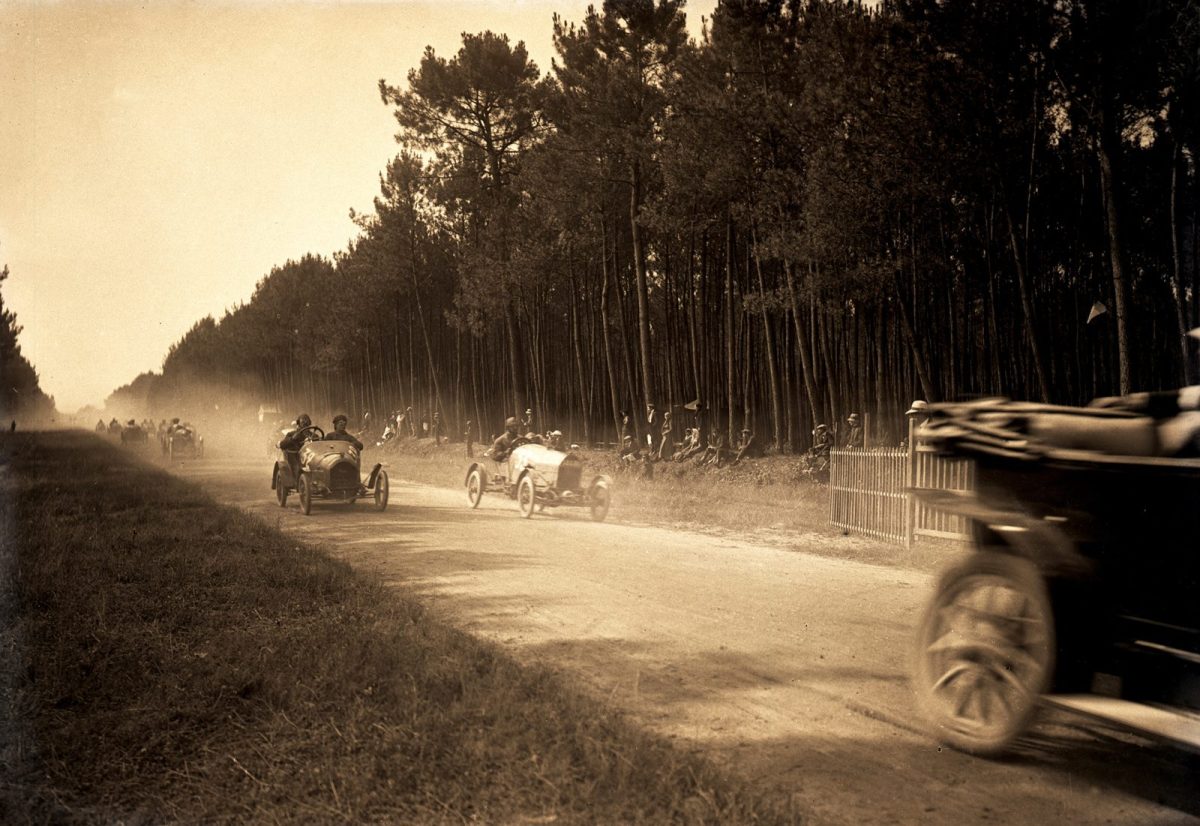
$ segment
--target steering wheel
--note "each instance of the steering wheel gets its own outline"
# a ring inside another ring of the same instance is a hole
[[[305,437],[305,434],[315,434],[315,440],[320,440],[324,438],[325,432],[321,427],[314,425],[310,425],[299,430],[295,434],[297,438]]]

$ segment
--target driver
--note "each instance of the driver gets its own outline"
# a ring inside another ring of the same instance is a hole
[[[324,440],[338,440],[351,443],[359,451],[363,451],[363,444],[353,435],[346,431],[348,421],[348,417],[343,414],[339,414],[333,418],[333,424],[334,430],[324,435]]]
[[[310,429],[312,425],[311,419],[307,413],[301,413],[296,420],[296,427],[285,435],[278,446],[282,450],[294,480],[298,478],[300,469],[298,453],[300,448],[305,442],[314,437],[313,433]]]
[[[509,417],[505,423],[505,432],[495,439],[491,449],[493,459],[497,462],[504,462],[508,456],[521,438],[518,434],[519,422],[515,417]]]
[[[278,445],[280,449],[289,453],[298,451],[302,444],[310,439],[313,435],[309,429],[312,425],[311,419],[307,413],[301,413],[296,420],[296,427],[285,435]]]

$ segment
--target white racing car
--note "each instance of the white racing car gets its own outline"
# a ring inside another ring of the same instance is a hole
[[[589,507],[594,521],[604,521],[610,506],[610,479],[605,475],[596,475],[585,488],[582,481],[583,463],[577,455],[552,449],[540,444],[526,442],[515,447],[503,462],[491,460],[491,450],[486,452],[484,461],[472,463],[464,479],[470,507],[477,508],[484,492],[495,491],[502,492],[517,500],[521,517],[530,518],[536,510],[565,506]]]

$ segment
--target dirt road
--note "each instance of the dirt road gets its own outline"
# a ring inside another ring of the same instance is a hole
[[[1156,824],[1200,822],[1200,766],[1194,756],[1076,718],[1049,715],[1008,762],[983,761],[940,748],[917,730],[908,686],[906,660],[912,628],[932,583],[921,573],[849,562],[705,535],[623,523],[616,508],[607,523],[594,524],[582,509],[520,520],[512,500],[489,495],[478,510],[468,510],[464,493],[408,483],[392,468],[391,506],[379,514],[364,502],[352,507],[316,503],[309,517],[300,514],[294,500],[282,511],[269,490],[270,461],[241,465],[207,459],[175,467],[225,501],[234,503],[307,540],[323,543],[331,553],[417,592],[442,616],[474,634],[498,641],[521,660],[550,664],[630,713],[635,720],[765,785],[798,793],[816,823],[1069,823]]]

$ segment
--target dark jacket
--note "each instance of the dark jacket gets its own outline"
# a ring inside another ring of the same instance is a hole
[[[312,431],[304,432],[304,429],[299,429],[288,432],[279,443],[279,449],[286,451],[298,451],[303,444],[311,438]]]
[[[335,430],[328,433],[324,436],[324,440],[329,441],[337,440],[349,442],[355,446],[357,450],[362,451],[364,446],[357,438],[348,432],[339,432]]]

